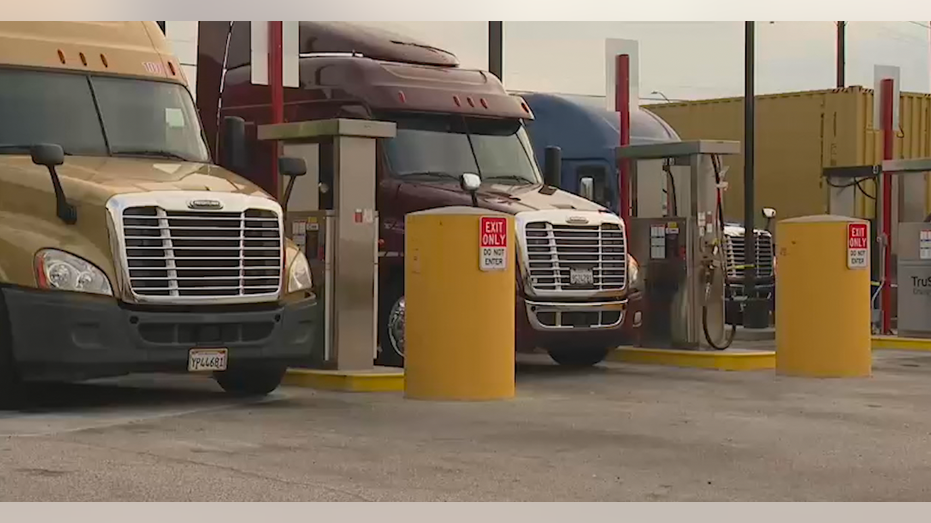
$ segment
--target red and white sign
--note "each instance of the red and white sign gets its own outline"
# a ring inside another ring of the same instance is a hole
[[[270,37],[269,22],[257,21],[252,21],[250,25],[251,29],[251,83],[255,85],[269,85]],[[299,52],[300,48],[299,31],[299,21],[282,21],[282,28],[282,87],[299,88]]]
[[[882,81],[886,79],[893,79],[893,105],[892,118],[893,116],[892,129],[899,129],[900,108],[900,68],[896,66],[878,65],[874,65],[874,85],[873,108],[873,128],[877,130],[882,130],[883,121],[882,120]]]
[[[868,225],[864,223],[849,223],[847,227],[847,265],[848,269],[859,269],[868,268],[870,259],[869,250]]]
[[[505,270],[507,266],[508,224],[506,217],[480,217],[480,244],[479,248],[480,268],[483,271]]]

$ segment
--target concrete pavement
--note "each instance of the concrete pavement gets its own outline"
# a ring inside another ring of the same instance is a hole
[[[519,367],[517,399],[487,403],[433,403],[404,400],[400,394],[330,393],[287,387],[261,403],[228,400],[211,381],[189,377],[143,377],[89,384],[43,388],[28,410],[0,414],[0,501],[178,501],[341,500],[416,501],[439,500],[617,501],[728,500],[926,500],[931,492],[931,355],[877,352],[874,378],[863,380],[810,380],[777,377],[770,371],[736,373],[615,364],[573,372],[549,364],[545,357],[525,359]]]

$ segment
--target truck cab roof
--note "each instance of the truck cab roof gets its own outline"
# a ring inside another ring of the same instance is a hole
[[[343,22],[302,21],[298,23],[299,53],[303,55],[337,53],[355,54],[377,60],[441,67],[456,67],[460,65],[458,58],[451,52],[428,44],[409,37],[378,28]],[[234,68],[249,64],[251,56],[250,47],[251,22],[234,22],[230,42],[228,68]]]
[[[393,33],[365,26],[340,22],[299,22],[301,91],[290,89],[284,94],[289,102],[350,101],[362,102],[372,109],[384,111],[417,111],[503,118],[533,119],[532,112],[522,99],[507,92],[496,76],[484,71],[461,68],[455,55],[445,50]],[[230,30],[229,24],[210,29],[209,38],[216,39],[228,32],[230,37],[223,105],[229,107],[255,104],[257,100],[268,100],[264,86],[252,86],[250,82],[250,22],[233,22]],[[226,92],[228,87],[234,87],[236,92]]]
[[[44,22],[0,22],[0,64],[21,67],[66,70],[157,79],[187,84],[183,72],[167,41],[155,22]]]
[[[619,116],[617,112],[584,104],[560,94],[534,93],[519,93],[534,112],[536,121],[527,123],[527,129],[535,144],[560,144],[564,158],[587,158],[602,157],[606,154],[613,156],[607,149],[613,150],[619,143]],[[635,108],[631,111],[630,120],[631,144],[635,145],[649,143],[676,142],[680,141],[680,137],[672,127],[652,112],[643,108]]]

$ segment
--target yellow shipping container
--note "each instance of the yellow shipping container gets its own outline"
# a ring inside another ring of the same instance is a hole
[[[776,207],[780,219],[828,212],[828,187],[822,176],[823,167],[870,165],[880,163],[882,158],[882,134],[872,129],[873,111],[873,90],[857,86],[848,88],[757,96],[756,101],[755,196],[757,207]],[[697,139],[743,140],[743,97],[644,106],[669,123],[684,140]],[[931,94],[901,92],[900,127],[896,141],[896,158],[912,158],[931,157]],[[724,158],[729,168],[725,212],[728,219],[743,220],[743,154]],[[869,219],[874,217],[875,207],[869,197],[857,194],[856,216]],[[925,211],[931,212],[931,189],[926,179]],[[868,193],[876,194],[872,182],[863,184]]]

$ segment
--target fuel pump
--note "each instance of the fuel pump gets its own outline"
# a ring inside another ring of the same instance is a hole
[[[394,137],[395,123],[368,120],[334,119],[268,125],[258,127],[258,139],[278,141],[285,156],[279,160],[279,174],[288,179],[282,198],[286,211],[286,234],[306,255],[313,277],[314,291],[323,305],[323,328],[316,333],[317,339],[307,339],[313,348],[311,365],[337,370],[367,370],[372,368],[377,346],[377,298],[379,220],[375,202],[376,186],[376,140]],[[373,288],[373,293],[359,291]]]
[[[726,332],[723,309],[729,293],[725,283],[728,264],[724,235],[723,192],[726,186],[719,156],[740,153],[740,143],[728,141],[694,141],[618,147],[619,161],[629,161],[631,177],[631,221],[629,225],[630,251],[641,263],[645,289],[645,307],[641,343],[653,347],[692,349],[709,348],[723,351],[733,340],[734,328]]]

